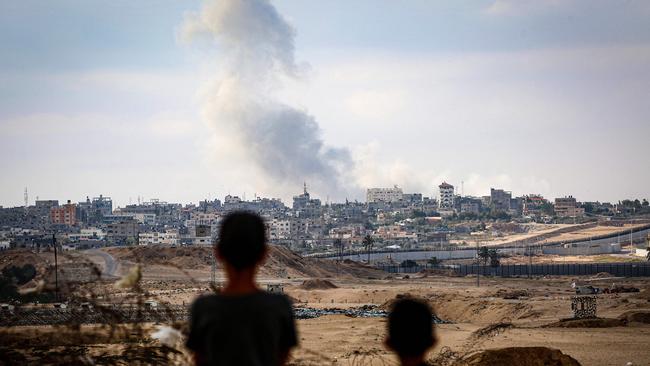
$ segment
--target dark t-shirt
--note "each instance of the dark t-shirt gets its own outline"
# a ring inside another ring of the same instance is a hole
[[[212,295],[199,298],[192,304],[190,316],[190,332],[186,347],[199,354],[201,365],[278,366],[281,356],[297,343],[297,339],[292,307],[286,296],[261,291],[245,295]]]

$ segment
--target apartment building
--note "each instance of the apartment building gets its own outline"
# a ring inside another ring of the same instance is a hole
[[[507,212],[510,210],[511,206],[512,193],[510,191],[506,191],[501,189],[497,189],[491,188],[490,191],[490,203],[493,209],[501,211],[505,211]]]
[[[453,209],[454,205],[454,186],[445,182],[444,182],[438,186],[439,190],[439,208],[443,210],[445,209],[450,210],[448,209]]]
[[[367,203],[386,202],[397,202],[403,200],[403,193],[402,189],[397,186],[392,187],[394,188],[371,188],[367,189]]]
[[[73,226],[77,223],[76,216],[76,205],[72,204],[69,199],[66,204],[56,207],[50,207],[50,219],[52,224],[59,225],[64,225]]]
[[[173,229],[169,229],[164,232],[145,232],[139,233],[139,245],[172,245],[172,246],[180,244],[180,236],[178,230]]]
[[[575,198],[571,196],[567,196],[569,197],[557,198],[555,200],[555,205],[554,209],[557,217],[578,217],[584,215],[584,208],[578,207],[578,204]]]

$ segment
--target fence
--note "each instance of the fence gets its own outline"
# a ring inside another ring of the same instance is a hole
[[[594,275],[600,273],[605,272],[617,277],[650,277],[650,263],[639,262],[641,263],[586,263],[582,264],[574,263],[550,264],[535,264],[531,265],[521,264],[511,264],[501,265],[495,268],[481,265],[439,265],[433,266],[428,264],[409,267],[404,267],[397,265],[378,265],[377,268],[384,271],[392,273],[417,273],[424,270],[444,270],[458,276],[474,275],[478,273],[487,276],[498,276],[502,277],[523,276],[571,276]]]

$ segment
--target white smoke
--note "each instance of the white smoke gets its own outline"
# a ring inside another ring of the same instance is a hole
[[[267,0],[210,0],[205,2],[201,12],[187,15],[181,30],[181,37],[187,41],[205,39],[218,48],[219,66],[215,83],[206,97],[205,116],[216,130],[218,144],[232,156],[243,156],[275,183],[286,183],[295,187],[304,181],[308,181],[323,193],[336,193],[342,185],[341,172],[352,166],[349,150],[325,147],[320,135],[320,129],[314,118],[304,111],[284,104],[275,97],[277,90],[287,78],[298,78],[303,68],[296,63],[294,55],[294,30]]]

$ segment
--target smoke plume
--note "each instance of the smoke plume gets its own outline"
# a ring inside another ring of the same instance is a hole
[[[219,136],[220,143],[234,154],[238,152],[275,183],[287,183],[295,187],[305,180],[324,193],[335,193],[341,185],[341,172],[352,165],[349,150],[325,147],[320,134],[320,129],[314,118],[304,111],[282,103],[276,96],[278,89],[287,78],[298,78],[304,67],[296,63],[294,52],[295,31],[267,0],[210,0],[205,3],[201,11],[187,16],[182,26],[181,35],[186,40],[204,39],[217,47],[219,62],[216,81],[206,99],[205,111],[206,117]]]

